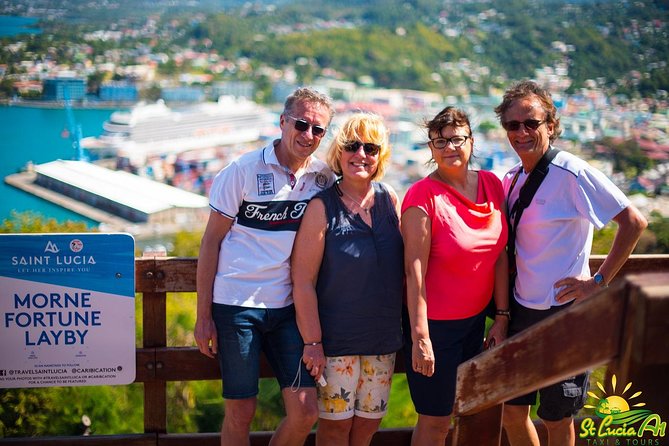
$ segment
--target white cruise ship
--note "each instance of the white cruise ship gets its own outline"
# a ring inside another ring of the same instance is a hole
[[[114,112],[103,125],[104,132],[98,137],[91,137],[82,139],[82,146],[100,157],[112,157],[126,158],[131,165],[142,166],[148,159],[198,149],[243,143],[259,140],[262,130],[271,125],[271,116],[266,109],[249,100],[242,100],[229,97],[221,97],[218,102],[200,103],[184,109],[169,109],[162,100],[152,104],[140,103],[128,112]]]

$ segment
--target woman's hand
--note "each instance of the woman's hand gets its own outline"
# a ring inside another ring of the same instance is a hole
[[[509,320],[506,316],[497,316],[495,320],[489,331],[486,339],[484,344],[484,348],[488,349],[498,345],[506,339],[507,335]]]
[[[413,370],[430,378],[434,374],[435,366],[435,358],[430,339],[429,338],[422,338],[413,343],[412,350],[412,362]]]
[[[302,359],[307,369],[317,382],[322,375],[325,367],[326,362],[322,344],[308,344],[304,346]]]

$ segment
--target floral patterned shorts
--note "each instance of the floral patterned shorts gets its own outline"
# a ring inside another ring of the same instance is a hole
[[[385,416],[391,385],[396,353],[386,355],[326,357],[326,363],[324,374],[327,383],[325,387],[317,386],[320,418],[331,420],[342,420],[350,418],[356,415],[364,418],[379,419]]]

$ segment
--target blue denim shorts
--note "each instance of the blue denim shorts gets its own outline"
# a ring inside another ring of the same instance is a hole
[[[212,312],[217,331],[218,341],[218,356],[223,384],[223,399],[242,399],[254,397],[258,394],[260,351],[264,352],[282,389],[289,387],[315,387],[315,383],[302,361],[303,342],[296,323],[294,305],[276,309],[264,309],[225,305],[213,303]]]
[[[548,421],[558,421],[576,415],[583,407],[587,399],[587,392],[589,385],[589,371],[516,398],[505,403],[509,405],[535,405],[539,395],[539,404],[536,414],[542,419]],[[513,299],[511,306],[512,317],[509,329],[508,336],[510,337],[549,317],[569,307],[571,303],[565,305],[544,310],[536,310],[525,307],[519,304]],[[556,351],[556,355],[561,354]]]

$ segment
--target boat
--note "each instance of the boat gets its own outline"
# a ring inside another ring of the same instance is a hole
[[[143,166],[148,160],[193,150],[251,142],[260,139],[263,129],[271,126],[272,116],[267,109],[249,100],[223,96],[216,102],[205,102],[178,109],[171,109],[161,100],[154,103],[140,103],[128,111],[116,111],[103,125],[103,132],[100,136],[84,138],[81,142],[82,146],[97,158],[106,158],[113,157],[126,159],[129,165]]]

